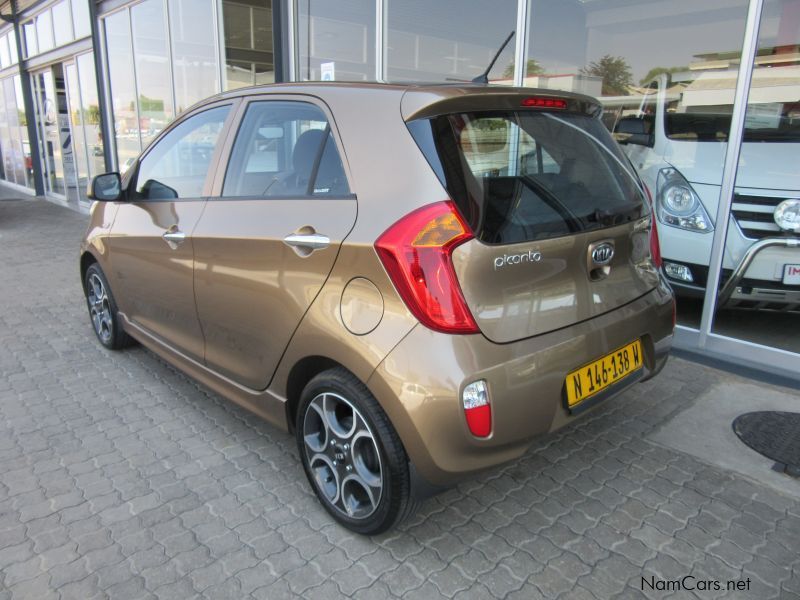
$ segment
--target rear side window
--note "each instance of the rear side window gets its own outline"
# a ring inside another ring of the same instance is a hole
[[[306,102],[280,101],[265,101],[250,103],[238,132],[231,155],[221,195],[228,197],[296,197],[349,195],[349,190],[342,163],[326,117],[318,107]]]
[[[409,123],[409,129],[477,237],[487,244],[507,244],[539,240],[610,227],[634,220],[647,213],[639,182],[627,160],[599,119],[584,115],[518,111],[453,114]]]

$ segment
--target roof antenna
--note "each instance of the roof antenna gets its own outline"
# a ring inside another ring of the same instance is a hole
[[[472,79],[472,83],[488,85],[489,81],[488,75],[502,52],[506,47],[516,32],[512,30],[499,49],[487,68],[483,73]]]

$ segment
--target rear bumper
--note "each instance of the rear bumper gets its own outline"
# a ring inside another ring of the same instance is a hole
[[[509,344],[494,344],[481,335],[461,336],[445,335],[417,325],[380,364],[367,383],[395,426],[416,470],[423,479],[434,485],[448,485],[469,474],[516,458],[526,451],[535,436],[563,427],[579,416],[567,410],[564,400],[564,380],[569,372],[636,339],[642,339],[644,358],[641,372],[629,376],[605,393],[601,400],[618,393],[636,381],[652,377],[663,367],[672,342],[672,293],[663,283],[659,288],[617,310],[573,326]],[[468,430],[460,400],[463,387],[479,378],[488,381],[492,408],[492,434],[486,439],[475,438]],[[591,404],[600,404],[592,397]]]

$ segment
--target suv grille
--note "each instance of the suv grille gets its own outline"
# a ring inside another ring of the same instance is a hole
[[[732,214],[745,236],[751,239],[761,239],[767,237],[781,235],[781,230],[775,223],[773,216],[776,206],[786,198],[779,197],[770,197],[735,194],[732,206]]]

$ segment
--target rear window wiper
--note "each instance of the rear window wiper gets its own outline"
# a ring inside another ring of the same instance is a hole
[[[564,220],[570,232],[577,232],[582,230],[580,219],[549,190],[543,185],[529,175],[523,175],[518,178],[537,195]]]

